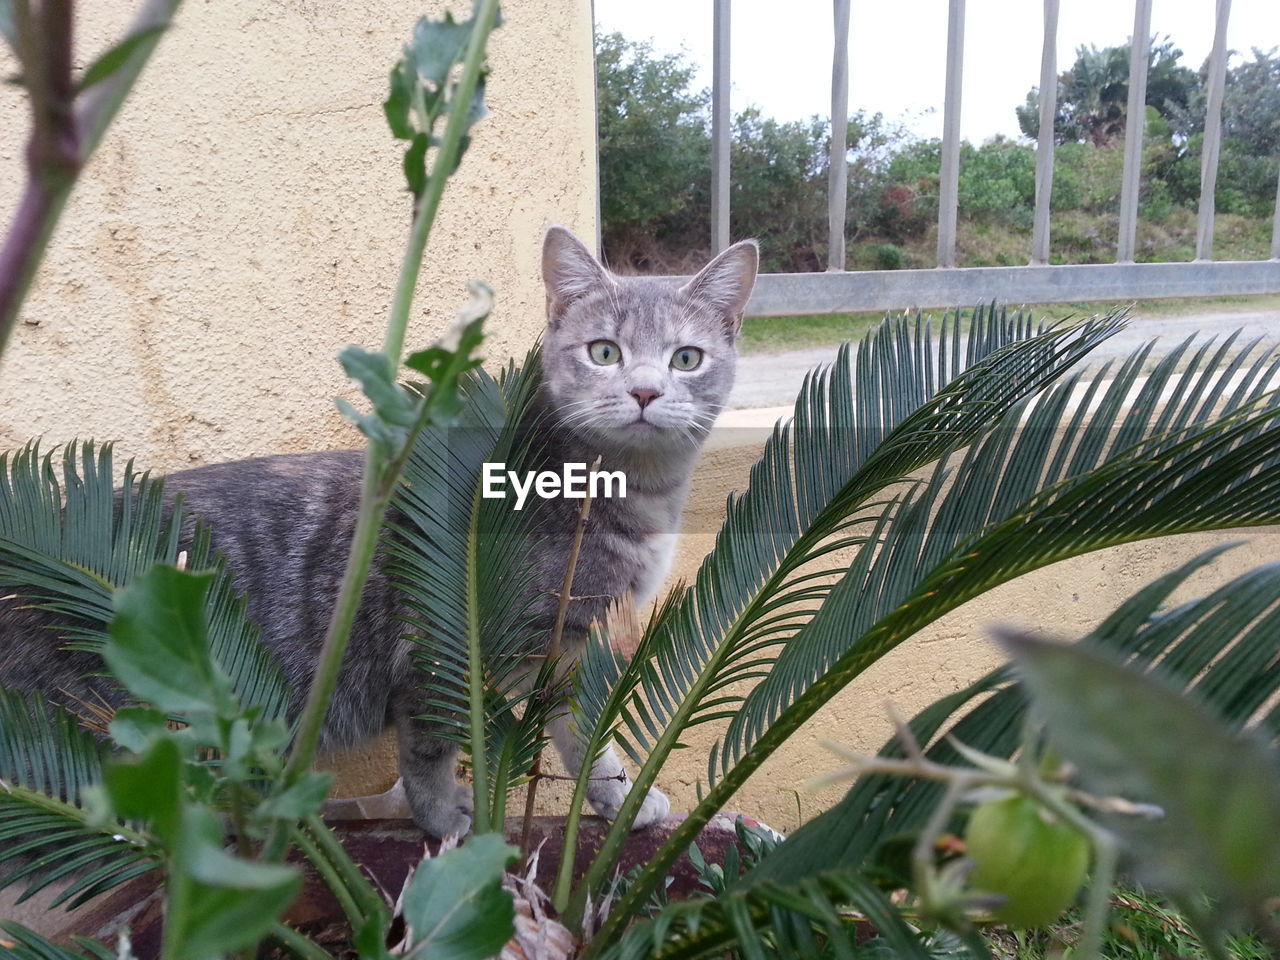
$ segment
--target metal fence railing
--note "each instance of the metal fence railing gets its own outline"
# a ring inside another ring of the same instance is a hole
[[[829,258],[826,273],[761,274],[747,313],[754,316],[848,312],[946,306],[992,299],[1021,303],[1280,293],[1280,179],[1269,261],[1213,261],[1214,196],[1222,132],[1221,117],[1227,58],[1226,36],[1231,0],[1216,0],[1215,36],[1210,57],[1195,262],[1134,263],[1148,66],[1151,47],[1151,0],[1135,0],[1135,7],[1116,258],[1111,264],[1049,265],[1057,69],[1056,54],[1059,0],[1045,0],[1033,230],[1027,266],[956,268],[956,258],[965,0],[949,0],[936,268],[887,271],[845,271],[845,239],[847,185],[848,45],[851,0],[833,0],[835,35],[832,65],[832,131],[828,190]],[[712,127],[712,247],[718,252],[730,242],[730,0],[714,0]]]

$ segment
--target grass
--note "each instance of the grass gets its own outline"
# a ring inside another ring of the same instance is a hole
[[[767,353],[833,345],[858,336],[884,319],[882,313],[750,318],[744,324],[741,348],[745,353]],[[960,267],[1026,265],[1031,241],[1029,224],[1020,226],[986,217],[962,218],[958,226],[957,261]],[[1075,210],[1055,213],[1051,225],[1051,263],[1103,263],[1114,259],[1118,217]],[[1176,207],[1159,218],[1139,217],[1136,258],[1140,261],[1180,262],[1194,259],[1196,218],[1193,212]],[[1264,260],[1269,257],[1273,219],[1220,213],[1215,219],[1214,258],[1221,260]],[[929,268],[935,264],[936,226],[893,245],[878,237],[868,237],[850,244],[848,258],[851,270],[878,269],[886,245],[895,247],[897,260],[907,268]],[[1145,316],[1179,316],[1203,312],[1280,311],[1280,296],[1255,296],[1136,301],[1133,312]],[[1100,301],[1033,305],[1036,315],[1054,317],[1105,312],[1118,304]]]
[[[1113,894],[1110,929],[1100,953],[1109,960],[1207,960],[1210,956],[1185,920],[1161,899],[1136,890],[1118,890]],[[1058,960],[1075,941],[1080,931],[1073,921],[1039,931],[988,930],[988,941],[997,960]],[[1270,956],[1266,948],[1257,938],[1246,935],[1229,938],[1226,945],[1227,955],[1235,960],[1269,960]]]
[[[741,351],[746,354],[766,354],[806,348],[831,346],[859,336],[882,321],[884,312],[871,313],[752,318],[744,320],[740,344]],[[1211,297],[1170,300],[1130,301],[1134,315],[1146,317],[1171,317],[1205,313],[1229,313],[1274,311],[1280,316],[1280,294],[1242,297]],[[1028,308],[1038,317],[1057,318],[1104,313],[1117,306],[1115,302],[1080,301],[1076,302],[1032,305]],[[925,312],[941,316],[941,310]]]

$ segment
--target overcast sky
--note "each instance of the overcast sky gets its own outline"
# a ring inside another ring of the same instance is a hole
[[[850,110],[879,111],[923,137],[941,137],[947,19],[947,0],[852,0],[850,39]],[[829,114],[833,26],[831,0],[733,0],[731,20],[732,83],[731,106],[734,113],[752,104],[782,121]],[[1043,4],[1037,0],[968,0],[966,12],[961,123],[963,137],[978,143],[996,133],[1019,135],[1014,109],[1038,81],[1043,30]],[[629,40],[651,40],[659,52],[682,52],[702,68],[696,83],[711,85],[712,7],[710,0],[594,0],[597,30],[622,32]],[[1079,45],[1113,46],[1126,42],[1133,29],[1133,0],[1061,0],[1058,33],[1058,71],[1069,69]],[[1185,52],[1181,62],[1197,69],[1212,48],[1215,0],[1153,0],[1152,31],[1158,38],[1167,35]],[[1251,59],[1250,47],[1280,47],[1280,0],[1233,0],[1227,44]]]

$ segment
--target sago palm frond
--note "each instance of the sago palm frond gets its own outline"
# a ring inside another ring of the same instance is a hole
[[[102,763],[106,750],[104,743],[82,726],[80,719],[65,710],[46,703],[40,696],[27,697],[0,687],[0,781],[23,786],[74,804],[80,804],[83,788],[100,782]]]
[[[1112,378],[1108,366],[1088,378],[1074,377],[1006,417],[992,434],[971,449],[953,474],[943,464],[921,491],[910,494],[873,536],[874,548],[863,549],[815,619],[789,637],[769,675],[748,694],[725,733],[723,753],[713,750],[708,772],[713,782],[792,703],[845,653],[865,643],[877,657],[881,652],[869,642],[880,620],[893,620],[893,636],[904,637],[952,606],[1033,568],[1114,543],[1183,530],[1275,522],[1280,504],[1266,499],[1270,484],[1248,457],[1272,444],[1247,445],[1248,435],[1268,428],[1276,400],[1259,401],[1280,366],[1277,352],[1247,347],[1230,359],[1234,336],[1212,350],[1205,343],[1188,359],[1190,340],[1173,350],[1142,380],[1150,347],[1137,350]],[[1203,483],[1226,483],[1226,500],[1154,517],[1144,512],[1145,500],[1177,483],[1196,484],[1196,472],[1213,464],[1216,470]],[[1221,417],[1251,406],[1256,413],[1213,441],[1196,430],[1215,410]],[[1262,486],[1261,515],[1256,517],[1231,484],[1233,476],[1243,484],[1252,473]],[[1100,485],[1133,484],[1131,497],[1115,503],[1093,495]],[[1171,471],[1152,478],[1149,469],[1155,456]],[[1080,479],[1093,470],[1103,471],[1088,483]],[[1176,457],[1170,453],[1180,442],[1185,447]],[[1241,443],[1254,453],[1235,451]],[[1032,536],[1032,522],[1043,528]]]
[[[1161,535],[1280,522],[1280,472],[1271,468],[1280,456],[1277,396],[1264,393],[1277,366],[1274,350],[1228,360],[1227,347],[1201,349],[1176,381],[1176,365],[1187,362],[1185,345],[1137,384],[1148,350],[1137,351],[1110,382],[1107,371],[1061,384],[1025,408],[1012,409],[992,432],[969,449],[953,473],[944,461],[922,487],[904,493],[873,532],[873,542],[859,550],[850,569],[829,592],[820,611],[791,635],[770,676],[746,696],[710,765],[716,784],[640,876],[627,896],[642,896],[674,854],[788,736],[865,669],[916,631],[977,594],[1039,567],[1104,547]],[[1074,407],[1067,399],[1079,389],[1084,395]],[[1210,413],[1225,406],[1230,411],[1215,418]]]
[[[52,906],[66,904],[70,908],[154,868],[156,863],[142,837],[123,824],[96,827],[81,802],[84,789],[100,782],[104,746],[69,713],[36,697],[29,698],[0,689],[0,889],[20,884],[24,888],[19,902],[50,886],[62,887]]]
[[[1280,656],[1275,639],[1280,623],[1280,565],[1273,564],[1250,571],[1206,595],[1173,608],[1160,610],[1174,591],[1229,547],[1213,548],[1149,584],[1120,606],[1080,643],[1100,646],[1136,664],[1154,666],[1237,730],[1256,723],[1274,741],[1280,740],[1280,707],[1265,708],[1280,689]],[[832,864],[866,863],[886,839],[920,830],[941,797],[938,784],[875,775],[861,778],[838,804],[800,828],[740,881],[744,886],[763,881],[786,883]],[[1009,666],[991,672],[966,689],[932,704],[911,720],[910,727],[932,761],[945,764],[965,763],[951,744],[956,741],[994,756],[1009,757],[1018,748],[1026,702]],[[903,756],[896,737],[881,747],[881,756]]]
[[[34,441],[12,455],[0,453],[0,592],[16,591],[36,607],[68,620],[59,636],[91,649],[105,640],[113,591],[157,563],[177,563],[184,515],[180,501],[169,508],[164,502],[162,481],[136,472],[130,460],[118,491],[114,482],[111,444],[73,443],[62,450],[60,471],[54,468],[54,453],[42,455]],[[245,620],[245,603],[235,592],[221,558],[212,552],[208,529],[197,523],[185,562],[190,569],[215,569],[220,573],[208,595],[209,632],[213,656],[232,682],[233,689],[244,705],[262,708],[266,716],[283,718],[289,699],[276,662],[258,640],[258,631]]]
[[[0,919],[0,960],[117,960],[119,954],[98,942],[79,937],[75,938],[77,950],[56,944],[17,923]]]
[[[1046,330],[994,310],[974,315],[965,362],[960,361],[958,317],[947,317],[938,336],[921,319],[892,318],[864,339],[856,354],[843,347],[833,368],[807,377],[790,422],[778,425],[751,473],[748,491],[729,500],[726,520],[693,585],[671,600],[649,624],[633,660],[608,690],[582,688],[579,708],[592,751],[622,720],[630,734],[621,744],[643,767],[605,847],[620,844],[625,827],[679,735],[691,725],[723,718],[741,704],[729,685],[763,674],[773,666],[780,643],[813,618],[830,597],[830,572],[814,563],[834,550],[863,543],[867,534],[854,529],[884,514],[885,491],[922,467],[973,442],[1019,402],[1041,390],[1124,324],[1119,315]],[[616,676],[612,656],[590,645],[581,674],[584,682]]]
[[[1048,384],[1120,326],[1113,318],[1042,332],[1023,320],[992,311],[975,316],[966,367],[958,360],[957,318],[946,319],[936,343],[924,321],[892,320],[866,339],[851,361],[846,347],[832,368],[810,376],[797,402],[794,421],[778,426],[751,474],[749,489],[731,501],[714,549],[703,563],[693,586],[650,626],[638,649],[638,695],[627,701],[628,751],[636,759],[653,747],[652,732],[665,727],[680,709],[683,727],[727,716],[738,704],[723,688],[769,671],[778,646],[820,607],[830,591],[828,571],[814,569],[814,562],[838,549],[858,545],[866,538],[848,533],[861,522],[881,515],[883,490],[916,470],[971,442],[1015,404]]]
[[[424,679],[425,704],[440,735],[472,749],[478,789],[489,787],[497,798],[525,772],[542,743],[548,707],[543,699],[515,693],[515,687],[532,660],[544,666],[532,690],[553,685],[552,666],[545,664],[545,637],[536,631],[528,608],[534,568],[530,561],[532,511],[514,511],[506,501],[482,497],[482,464],[501,461],[517,471],[528,455],[525,429],[541,373],[536,350],[518,370],[511,366],[498,381],[479,370],[462,385],[465,399],[461,420],[447,428],[428,428],[417,440],[393,504],[397,514],[387,545],[389,573],[410,608],[414,655]],[[484,753],[496,759],[489,770]],[[474,748],[489,745],[481,754]]]
[[[867,926],[879,936],[890,955],[901,960],[931,960],[932,955],[922,941],[922,934],[910,928],[884,894],[855,869],[844,868],[812,873],[787,885],[763,882],[747,888],[730,890],[713,898],[695,898],[668,905],[657,917],[636,923],[600,955],[608,960],[694,960],[706,957],[738,956],[752,960],[765,957],[818,958],[861,956],[855,936],[858,926]]]

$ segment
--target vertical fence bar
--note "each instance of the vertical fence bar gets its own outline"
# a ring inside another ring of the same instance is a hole
[[[1273,224],[1273,233],[1271,249],[1271,259],[1276,260],[1280,260],[1280,178],[1277,179],[1277,192]]]
[[[1040,105],[1035,178],[1035,205],[1031,260],[1032,264],[1044,264],[1048,261],[1050,245],[1050,204],[1052,191],[1055,139],[1054,121],[1057,103],[1056,39],[1059,8],[1059,0],[1044,0],[1044,25],[1039,94]]]
[[[1128,100],[1125,127],[1125,149],[1120,206],[1117,262],[1134,262],[1142,153],[1145,135],[1145,105],[1151,42],[1150,28],[1151,0],[1136,0],[1133,33],[1131,39]]]
[[[594,176],[595,198],[594,208],[595,222],[595,253],[602,263],[607,263],[603,241],[602,186],[600,159],[600,114],[599,105],[600,97],[598,60],[596,56],[597,44],[595,0],[591,0],[592,67],[593,77],[592,93],[594,150]]]
[[[730,0],[715,0],[714,10],[713,57],[711,208],[712,222],[712,253],[719,253],[729,245],[730,223],[730,113],[729,104],[730,82]]]
[[[851,0],[833,0],[834,34],[832,67],[831,132],[829,159],[828,198],[829,241],[827,271],[843,271],[846,264],[845,232],[847,197],[847,137],[848,115],[848,46]]]
[[[1226,64],[1226,36],[1231,0],[1217,0],[1214,42],[1210,58],[1207,102],[1203,146],[1196,254],[1196,260],[1213,260],[1213,247],[1216,181],[1221,139],[1221,114],[1224,92]]]
[[[949,6],[943,136],[940,179],[937,263],[938,267],[954,267],[956,262],[956,226],[957,222],[962,64],[965,4],[964,0],[949,0]]]

